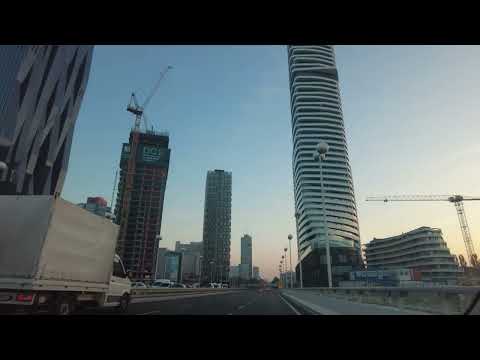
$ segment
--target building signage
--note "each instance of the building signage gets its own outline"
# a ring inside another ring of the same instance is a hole
[[[138,158],[137,156],[138,161],[145,163],[161,165],[166,165],[168,162],[168,155],[169,149],[148,145],[141,145],[138,152]]]

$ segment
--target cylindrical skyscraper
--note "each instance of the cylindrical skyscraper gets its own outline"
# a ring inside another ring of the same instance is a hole
[[[328,234],[331,253],[333,280],[335,286],[344,277],[348,271],[357,268],[361,263],[360,238],[352,177],[349,162],[341,104],[337,71],[333,46],[287,46],[288,53],[292,122],[293,150],[293,166],[295,205],[297,215],[298,243],[303,269],[303,279],[305,286],[327,286],[326,256],[326,238]],[[329,149],[325,159],[320,163],[314,159],[314,152],[320,140],[326,142]],[[320,179],[320,165],[322,173],[327,228],[325,229],[322,217],[323,207]]]

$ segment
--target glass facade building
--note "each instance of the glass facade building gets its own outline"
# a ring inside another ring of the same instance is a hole
[[[253,264],[252,253],[252,236],[245,234],[241,239],[241,277],[244,279],[252,279]]]
[[[339,87],[339,82],[333,46],[326,45],[320,46],[287,46],[291,103],[293,151],[292,161],[298,246],[303,269],[303,281],[305,286],[327,286],[326,241],[328,236],[331,250],[332,271],[334,285],[343,278],[348,277],[348,272],[361,266],[360,236],[351,170],[349,162]],[[321,164],[312,156],[320,140],[329,144],[329,150]],[[320,180],[320,165],[322,173],[322,184]],[[326,227],[323,218],[324,214],[326,218]]]
[[[207,173],[205,196],[204,218],[203,231],[203,252],[202,281],[216,282],[227,281],[229,277],[230,263],[231,220],[232,190],[232,173],[221,170],[214,170]]]
[[[70,151],[76,120],[88,80],[93,50],[93,46],[73,45],[0,45],[0,162],[6,164],[7,170],[0,174],[0,195],[51,195],[61,193],[68,165]]]

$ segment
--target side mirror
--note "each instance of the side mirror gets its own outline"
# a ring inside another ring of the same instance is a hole
[[[132,271],[131,270],[127,270],[126,275],[126,277],[130,279],[131,277],[132,279]]]

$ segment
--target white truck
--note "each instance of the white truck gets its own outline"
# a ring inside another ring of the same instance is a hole
[[[106,219],[91,213],[58,197],[50,196],[21,196],[0,196],[0,308],[8,312],[24,312],[28,313],[45,312],[63,315],[71,314],[76,309],[83,306],[100,306],[115,307],[120,311],[125,312],[130,302],[131,284],[119,256],[115,254],[118,226]]]

